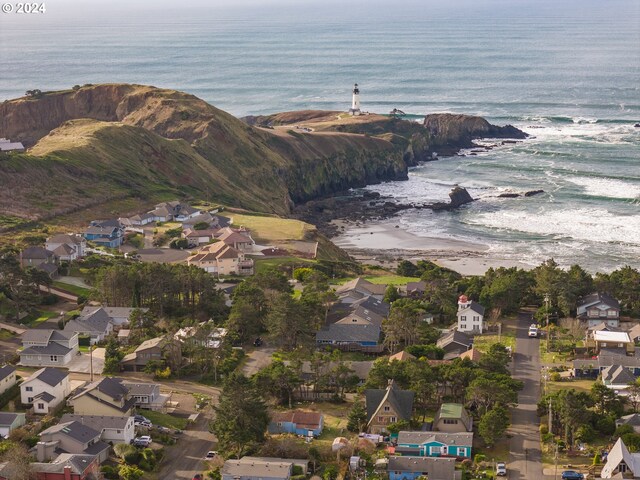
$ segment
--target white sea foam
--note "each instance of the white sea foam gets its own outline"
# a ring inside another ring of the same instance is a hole
[[[547,207],[534,211],[510,210],[501,210],[493,212],[485,212],[468,216],[465,220],[466,224],[498,230],[504,232],[521,233],[551,237],[556,240],[562,240],[573,239],[581,242],[614,243],[640,245],[640,215],[632,215],[624,216],[612,214],[605,209],[599,208],[588,209],[584,208],[561,210]]]
[[[565,180],[583,188],[585,193],[589,195],[604,197],[626,199],[636,199],[640,198],[640,184],[625,181],[616,179],[577,176],[575,177],[565,177]]]

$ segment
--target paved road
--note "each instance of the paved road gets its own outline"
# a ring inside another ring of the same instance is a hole
[[[519,316],[516,337],[516,352],[514,356],[513,371],[513,377],[524,382],[524,387],[519,396],[519,404],[513,411],[510,432],[512,436],[510,446],[510,461],[508,466],[509,480],[519,480],[542,479],[543,475],[540,446],[539,419],[536,412],[537,404],[540,394],[540,372],[539,339],[528,337],[528,328],[532,321],[532,314],[521,312]]]
[[[215,449],[216,440],[213,434],[209,433],[208,426],[210,419],[209,415],[201,414],[195,424],[188,429],[184,431],[176,445],[165,449],[165,458],[158,473],[156,478],[163,480],[191,480],[195,474],[202,473],[207,469],[203,458],[208,451]]]

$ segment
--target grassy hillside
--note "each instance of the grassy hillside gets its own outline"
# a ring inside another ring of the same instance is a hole
[[[348,188],[389,179],[405,178],[407,166],[397,145],[387,139],[370,137],[359,133],[321,132],[304,133],[292,130],[270,130],[253,127],[191,95],[147,86],[110,84],[83,87],[76,91],[50,92],[38,99],[22,98],[0,104],[0,136],[23,142],[30,147],[26,154],[0,156],[0,184],[16,186],[9,191],[0,191],[0,197],[8,223],[15,222],[14,218],[42,219],[131,197],[140,198],[142,204],[170,196],[203,198],[260,212],[287,214],[294,203]]]

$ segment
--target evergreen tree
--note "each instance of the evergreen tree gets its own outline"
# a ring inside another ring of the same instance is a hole
[[[491,447],[499,440],[503,437],[510,423],[508,409],[501,405],[497,405],[485,413],[480,420],[478,426],[478,432],[486,444]]]
[[[366,427],[367,421],[367,415],[365,407],[363,403],[358,401],[354,403],[348,415],[347,429],[351,432],[357,433],[362,431]]]

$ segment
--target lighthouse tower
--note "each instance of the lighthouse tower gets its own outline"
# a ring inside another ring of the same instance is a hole
[[[350,110],[349,111],[350,114],[356,116],[361,114],[360,105],[359,90],[357,82],[354,86],[352,98],[352,105]]]

